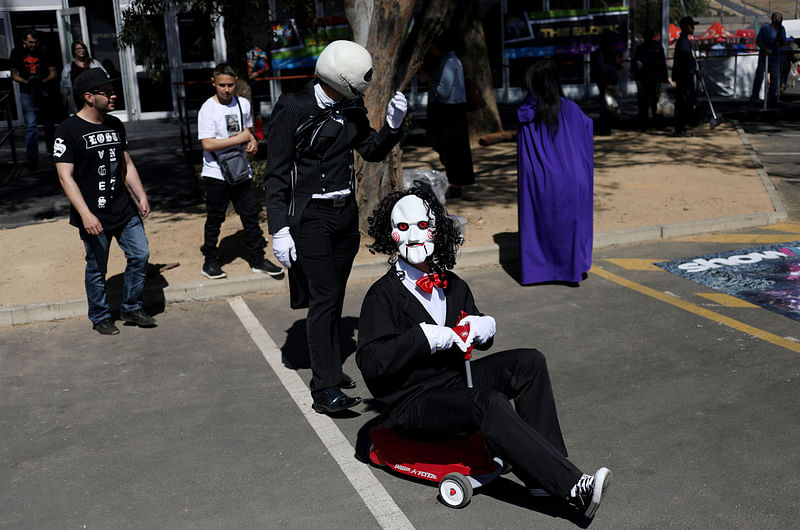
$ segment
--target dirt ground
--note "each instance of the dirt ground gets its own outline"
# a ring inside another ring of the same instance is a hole
[[[772,206],[750,158],[734,128],[727,124],[712,131],[698,128],[694,138],[673,138],[664,133],[644,134],[632,131],[615,131],[611,136],[595,138],[595,179],[594,230],[598,232],[759,212],[772,211]],[[83,274],[84,252],[76,230],[64,219],[53,221],[0,231],[0,242],[6,267],[0,282],[0,306],[84,297]],[[448,211],[466,219],[466,246],[492,245],[497,234],[517,233],[516,176],[516,144],[507,142],[484,147],[475,147],[473,153],[477,184],[466,191],[469,200],[447,204]],[[210,281],[200,274],[202,259],[199,249],[202,239],[204,218],[202,214],[166,214],[155,211],[145,222],[151,249],[151,265],[158,267],[169,284]],[[239,218],[231,213],[222,228],[220,250],[224,256],[221,264],[229,277],[241,277],[253,274],[244,259],[236,256],[243,240]],[[429,148],[413,147],[403,152],[403,167],[443,169],[436,155]],[[122,273],[125,258],[115,246],[109,261],[108,277]],[[364,250],[358,256],[357,261],[382,260]],[[272,258],[271,248],[267,248],[267,257]]]

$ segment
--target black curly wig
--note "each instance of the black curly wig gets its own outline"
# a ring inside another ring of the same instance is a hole
[[[433,214],[435,222],[434,251],[427,261],[433,271],[442,272],[452,269],[455,265],[457,250],[464,242],[462,234],[457,230],[453,221],[448,215],[446,210],[431,191],[426,188],[417,187],[391,193],[384,197],[368,219],[369,226],[368,233],[375,241],[368,247],[372,254],[385,254],[390,256],[389,263],[394,264],[398,258],[397,254],[397,245],[391,238],[392,229],[391,214],[395,204],[401,199],[409,195],[415,195],[424,201],[428,207],[429,214]]]

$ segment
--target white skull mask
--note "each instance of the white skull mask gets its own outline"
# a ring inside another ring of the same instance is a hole
[[[407,195],[399,200],[394,206],[391,213],[392,232],[391,236],[396,245],[401,256],[408,262],[415,265],[422,263],[433,253],[434,247],[435,220],[431,215],[425,202],[415,195]]]
[[[320,54],[315,67],[316,75],[338,93],[346,99],[353,99],[361,97],[370,84],[373,73],[372,59],[369,53],[365,48],[354,42],[343,40],[337,40],[327,45]]]

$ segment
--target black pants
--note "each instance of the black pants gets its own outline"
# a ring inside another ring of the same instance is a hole
[[[357,204],[353,198],[347,198],[344,206],[336,208],[330,200],[312,200],[303,211],[298,230],[293,236],[296,243],[297,255],[307,278],[309,293],[309,303],[306,328],[312,376],[310,388],[313,395],[337,386],[343,380],[342,365],[343,359],[340,342],[340,324],[347,282],[360,242]]]
[[[638,81],[637,101],[638,105],[638,115],[640,123],[640,127],[645,128],[650,124],[649,112],[653,121],[658,117],[657,110],[659,82],[650,80]]]
[[[427,136],[432,147],[439,155],[442,165],[444,165],[449,183],[456,185],[473,185],[475,181],[469,137],[468,126],[466,115],[467,109],[466,104],[445,104],[431,101],[428,106],[427,121]]]
[[[694,125],[696,102],[696,92],[694,78],[687,80],[680,80],[676,82],[676,95],[675,112],[676,132],[685,131],[688,125]]]
[[[266,241],[258,221],[259,207],[251,180],[237,185],[230,185],[222,180],[206,177],[202,177],[206,188],[206,203],[207,215],[204,232],[204,243],[201,248],[202,253],[207,261],[217,261],[217,245],[221,226],[225,219],[229,201],[233,203],[235,209],[241,220],[245,233],[245,238],[251,264],[255,264],[264,259],[264,250],[266,246]]]
[[[553,495],[565,498],[582,474],[568,459],[560,427],[545,358],[537,349],[517,349],[496,353],[475,361],[472,365],[473,388],[469,389],[459,377],[442,387],[431,389],[390,411],[385,422],[386,427],[407,436],[444,437],[464,435],[480,429],[491,452],[512,464],[514,473],[530,487],[541,487]]]

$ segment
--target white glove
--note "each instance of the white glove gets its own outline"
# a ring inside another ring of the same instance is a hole
[[[282,228],[272,236],[273,238],[272,244],[274,256],[287,269],[291,268],[291,259],[296,261],[297,257],[295,243],[290,233],[289,226]]]
[[[387,107],[386,118],[388,125],[393,129],[397,129],[401,126],[407,111],[408,104],[406,99],[402,92],[397,91],[394,96],[390,101]]]
[[[465,353],[469,345],[462,340],[452,328],[424,323],[419,323],[421,328],[429,342],[432,354],[441,350],[446,350],[455,345]]]
[[[494,336],[496,332],[496,322],[494,318],[490,316],[481,316],[471,315],[461,319],[460,324],[469,324],[470,328],[469,335],[466,342],[470,344],[484,344]]]

